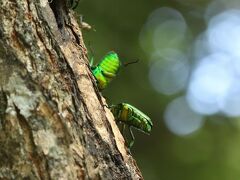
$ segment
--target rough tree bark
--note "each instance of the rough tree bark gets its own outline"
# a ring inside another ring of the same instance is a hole
[[[93,77],[89,68],[86,49],[84,45],[81,32],[65,0],[53,0],[49,2],[45,0],[0,0],[0,179],[119,179],[142,179],[142,175],[130,153],[124,144],[124,140],[116,125],[110,110],[103,105],[107,103],[98,91]]]

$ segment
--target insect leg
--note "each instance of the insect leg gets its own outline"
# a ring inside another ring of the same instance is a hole
[[[89,50],[91,51],[89,51],[91,55],[91,58],[89,58],[90,60],[90,66],[93,67],[94,59],[94,52],[91,45],[90,41],[88,42]]]
[[[123,123],[121,131],[123,136],[124,136],[125,126],[125,124],[123,122],[122,125]]]
[[[131,136],[131,140],[129,144],[129,148],[131,148],[133,146],[135,139],[134,135],[132,131],[131,126],[129,126],[129,131]]]
[[[90,62],[90,67],[93,67],[94,59],[92,56]]]
[[[76,0],[71,0],[72,4],[72,9],[76,9],[78,5],[80,0]],[[75,4],[73,6],[73,1],[74,1]]]
[[[109,109],[112,107],[110,106],[109,106],[106,104],[103,105],[103,106]],[[104,97],[105,99],[107,98],[105,97]]]

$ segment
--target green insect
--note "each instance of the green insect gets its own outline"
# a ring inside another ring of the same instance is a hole
[[[131,140],[129,144],[130,149],[133,146],[135,139],[131,128],[133,127],[145,133],[150,134],[153,124],[150,118],[138,109],[135,107],[129,104],[125,103],[120,103],[116,105],[112,105],[110,108],[117,122],[119,122],[123,123],[123,128],[122,133],[124,133],[125,124],[126,125],[127,125],[132,139]]]
[[[97,66],[91,66],[91,69],[94,76],[97,82],[98,87],[100,91],[101,91],[106,88],[111,81],[115,78],[118,72],[121,65],[121,63],[116,52],[110,51],[112,52],[107,53],[100,62]]]

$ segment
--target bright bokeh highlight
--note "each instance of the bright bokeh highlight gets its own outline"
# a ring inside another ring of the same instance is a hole
[[[207,8],[203,17],[207,25],[206,29],[202,32],[192,42],[188,41],[191,34],[187,25],[186,21],[181,13],[175,9],[164,7],[157,9],[150,14],[140,33],[140,44],[143,50],[148,54],[150,59],[149,78],[152,87],[158,92],[165,95],[172,95],[186,91],[186,101],[177,99],[170,103],[166,109],[165,116],[165,122],[170,131],[178,135],[190,134],[198,129],[202,126],[204,115],[209,115],[222,114],[229,117],[236,117],[240,116],[240,99],[238,95],[240,91],[240,57],[240,10],[232,8],[237,1],[231,1],[228,4],[223,1],[212,1]],[[182,116],[181,111],[185,112]]]
[[[213,17],[209,20],[209,24],[202,41],[205,47],[197,45],[198,49],[195,49],[197,54],[204,52],[201,56],[197,55],[196,57],[198,57],[196,66],[193,71],[187,93],[189,103],[194,110],[202,114],[211,115],[217,113],[223,113],[228,116],[233,117],[240,115],[240,104],[235,92],[239,92],[239,88],[238,81],[239,83],[240,51],[240,10],[228,10]],[[205,50],[206,46],[208,47],[207,51]]]
[[[190,69],[187,57],[180,51],[179,51],[175,49],[166,49],[162,51],[159,51],[152,56],[151,60],[152,64],[150,66],[149,78],[152,85],[154,89],[161,93],[168,95],[174,94],[184,89],[187,83],[188,78]]]
[[[192,110],[185,99],[185,97],[181,97],[177,98],[171,102],[170,103],[167,108],[164,116],[165,122],[170,131],[171,131],[176,134],[181,136],[190,134],[201,128],[204,122],[203,117]]]

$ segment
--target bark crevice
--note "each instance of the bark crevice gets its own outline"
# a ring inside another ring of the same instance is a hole
[[[19,124],[21,128],[23,134],[24,142],[25,140],[26,153],[27,151],[29,155],[29,159],[33,162],[33,165],[37,170],[38,175],[40,179],[50,179],[47,169],[45,166],[45,164],[46,160],[44,155],[40,152],[36,152],[37,148],[36,144],[35,146],[32,130],[24,116],[20,114],[20,109],[14,104],[15,109],[17,117],[18,121],[19,119]],[[41,155],[38,155],[39,154]]]

